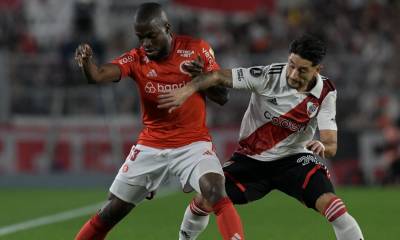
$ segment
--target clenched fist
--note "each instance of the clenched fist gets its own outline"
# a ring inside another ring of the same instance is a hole
[[[75,60],[76,60],[79,67],[83,67],[83,63],[86,62],[92,58],[93,52],[91,47],[87,44],[80,44],[77,48],[75,52]]]

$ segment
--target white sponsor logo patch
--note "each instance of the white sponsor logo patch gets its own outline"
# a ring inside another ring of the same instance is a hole
[[[211,71],[215,62],[214,57],[214,53],[212,49],[211,48],[207,50],[208,49],[203,48],[202,51],[203,54],[205,55],[208,62],[208,64],[207,71]]]
[[[126,64],[130,62],[133,62],[134,61],[134,57],[130,55],[127,55],[123,57],[119,60],[119,64]]]
[[[186,50],[178,49],[177,51],[177,55],[178,54],[182,57],[188,58],[192,56],[194,54],[194,50]]]
[[[147,82],[144,88],[145,92],[148,93],[152,94],[157,93],[166,93],[172,91],[172,90],[184,87],[186,84],[185,82],[172,84],[167,84],[155,83],[148,81],[150,82]]]

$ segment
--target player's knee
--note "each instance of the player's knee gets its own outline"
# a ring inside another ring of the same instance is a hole
[[[128,214],[135,206],[134,204],[126,202],[120,199],[114,195],[110,193],[108,199],[107,203],[100,209],[99,214],[100,218],[104,221],[111,224],[114,224],[118,222]]]
[[[208,212],[212,212],[212,207],[202,195],[198,194],[194,197],[194,199],[193,200],[198,207],[202,209],[207,211]]]
[[[208,173],[201,177],[199,182],[201,193],[205,200],[212,205],[219,201],[221,198],[226,197],[225,187],[224,182],[224,178],[222,175],[214,173]]]
[[[323,216],[325,210],[328,206],[330,202],[334,199],[338,197],[333,193],[325,193],[318,197],[315,203],[315,207]]]

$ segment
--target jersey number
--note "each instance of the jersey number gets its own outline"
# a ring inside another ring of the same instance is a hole
[[[139,149],[134,149],[133,151],[133,155],[132,153],[130,159],[132,161],[135,161],[140,151]]]

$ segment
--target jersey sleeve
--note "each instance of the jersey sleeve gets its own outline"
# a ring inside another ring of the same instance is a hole
[[[255,67],[245,68],[233,68],[232,70],[232,74],[233,88],[238,89],[245,89],[260,93],[261,92],[266,88],[268,81],[268,77],[267,72],[268,66],[253,66]]]
[[[319,113],[317,117],[318,125],[319,130],[337,130],[336,117],[336,105],[337,91],[335,90],[336,91],[331,91],[324,99],[321,104],[321,107]]]
[[[120,68],[121,74],[120,79],[127,76],[131,76],[133,72],[132,69],[132,65],[135,60],[135,58],[132,52],[127,52],[125,53],[111,61],[111,63],[116,65]]]
[[[204,67],[203,71],[206,72],[208,72],[218,70],[220,69],[220,67],[216,61],[213,49],[211,47],[206,41],[202,40],[201,39],[200,46],[200,55],[204,62]]]

